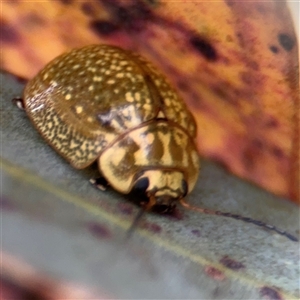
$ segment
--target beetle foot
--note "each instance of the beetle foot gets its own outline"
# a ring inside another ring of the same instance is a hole
[[[101,177],[97,178],[93,178],[89,180],[89,181],[93,186],[102,191],[105,191],[109,185],[109,184],[104,177]]]
[[[21,110],[25,110],[24,102],[23,98],[19,97],[16,97],[12,99],[13,104],[14,104]]]

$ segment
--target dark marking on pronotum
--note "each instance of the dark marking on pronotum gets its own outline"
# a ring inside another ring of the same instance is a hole
[[[284,299],[281,295],[279,291],[272,287],[265,286],[261,288],[260,289],[259,293],[261,297],[267,300],[282,300]]]
[[[279,52],[279,51],[278,47],[277,47],[273,45],[269,47],[270,51],[276,54]]]
[[[98,238],[102,238],[100,239],[106,238],[110,238],[112,235],[110,231],[106,226],[99,223],[93,222],[88,224],[88,228],[91,233]]]
[[[245,267],[245,265],[243,263],[236,261],[232,259],[227,256],[224,256],[220,261],[220,263],[224,265],[226,267],[232,270],[238,271],[238,270],[246,268]]]
[[[214,267],[210,266],[206,266],[204,270],[207,275],[213,279],[219,281],[223,281],[225,278],[225,276],[223,272]]]
[[[110,35],[114,33],[119,30],[119,27],[115,24],[109,21],[101,20],[95,20],[90,23],[90,28],[96,33],[102,36],[105,36]]]
[[[190,39],[190,43],[194,49],[198,51],[206,60],[211,61],[216,61],[218,58],[217,52],[210,42],[203,38],[199,36],[195,36]]]
[[[295,40],[290,36],[287,34],[279,34],[278,36],[278,40],[281,46],[287,51],[291,51],[293,48],[295,44]]]

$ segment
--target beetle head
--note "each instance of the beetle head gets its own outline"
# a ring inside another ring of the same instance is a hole
[[[175,207],[177,202],[181,199],[186,195],[188,190],[187,183],[182,172],[174,170],[147,170],[140,175],[136,180],[134,184],[132,189],[132,193],[135,194],[136,198],[139,202],[140,205],[144,206],[146,210],[150,210],[159,213],[171,213]]]

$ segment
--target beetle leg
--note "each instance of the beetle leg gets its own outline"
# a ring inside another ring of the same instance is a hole
[[[89,181],[93,186],[102,191],[105,191],[109,185],[109,184],[105,178],[103,177],[100,177],[96,178],[91,178]]]
[[[14,104],[21,110],[25,110],[24,102],[23,98],[19,97],[16,97],[12,99],[13,104]]]

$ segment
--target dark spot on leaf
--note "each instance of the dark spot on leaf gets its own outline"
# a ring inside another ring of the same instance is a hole
[[[148,21],[152,18],[152,13],[145,3],[136,1],[135,0],[134,4],[126,7],[120,7],[118,12],[118,16],[119,20],[125,22],[130,23],[135,20],[139,20]]]
[[[259,65],[256,61],[249,59],[245,59],[245,65],[255,71],[259,71],[260,70],[260,66]]]
[[[99,223],[95,223],[91,222],[93,223],[88,224],[88,228],[91,233],[98,238],[102,238],[100,239],[106,238],[104,239],[112,237],[110,236],[112,235],[110,231],[106,226]]]
[[[131,205],[127,203],[122,203],[124,202],[118,204],[118,208],[122,214],[129,215],[131,215],[133,213],[133,209],[132,205]]]
[[[190,232],[197,237],[200,237],[201,235],[201,233],[199,229],[194,229]]]
[[[244,269],[245,267],[245,265],[240,262],[236,261],[232,259],[227,256],[224,256],[220,261],[220,263],[224,265],[226,267],[232,270],[238,271],[236,270]]]
[[[113,19],[115,23],[121,28],[125,30],[137,32],[141,31],[145,27],[145,23],[153,19],[152,12],[146,3],[142,1],[133,1],[128,5],[120,5],[119,1],[111,0],[109,1],[99,0],[102,4],[109,12]]]
[[[109,21],[101,20],[95,20],[90,23],[90,28],[96,33],[101,36],[105,36],[110,35],[114,33],[119,30],[119,27],[115,24]]]
[[[265,126],[269,128],[275,128],[279,126],[279,124],[278,120],[272,117],[267,121]]]
[[[257,75],[256,72],[251,71],[253,72],[245,71],[247,72],[242,72],[239,74],[242,81],[248,86],[253,86],[251,87],[258,86],[262,81],[261,76]]]
[[[158,5],[159,4],[159,0],[143,0],[146,2],[150,5]]]
[[[3,20],[2,19],[0,23],[1,31],[0,40],[1,42],[10,44],[14,44],[18,43],[21,39],[21,37],[16,29],[10,24]]]
[[[132,12],[127,8],[120,6],[116,8],[115,14],[117,19],[122,23],[129,23],[133,20],[131,18],[132,16]]]
[[[189,89],[189,87],[187,83],[183,81],[178,81],[177,85],[180,90],[184,91],[188,91]]]
[[[73,0],[59,0],[62,4],[67,5],[68,5],[72,4]]]
[[[277,158],[282,159],[284,157],[284,153],[283,152],[280,148],[276,147],[273,147],[272,150],[272,152]]]
[[[86,2],[81,4],[81,9],[84,14],[89,16],[93,16],[95,11],[94,10],[93,4],[89,2]]]
[[[272,45],[272,46],[269,47],[269,48],[271,51],[272,52],[276,54],[280,51],[279,50],[278,47]]]
[[[215,280],[222,281],[225,279],[225,276],[223,272],[214,267],[210,266],[206,266],[204,271],[207,275]]]
[[[2,275],[0,279],[1,281],[1,299],[10,299],[33,300],[50,300],[50,296],[53,290],[53,286],[46,285],[40,280],[33,281],[29,286],[25,286],[24,284],[20,284],[17,280],[15,281]]]
[[[193,48],[199,52],[206,60],[211,61],[216,61],[218,57],[215,48],[205,39],[199,36],[194,36],[189,41]]]
[[[261,297],[267,300],[281,300],[285,299],[281,296],[279,291],[272,287],[265,286],[261,288],[259,292]]]
[[[23,18],[22,23],[23,21],[23,26],[27,28],[26,29],[30,31],[30,30],[35,28],[38,27],[45,26],[45,22],[46,23],[44,16],[43,18],[43,15],[39,15],[35,12],[33,12],[28,14]]]
[[[0,199],[0,209],[3,210],[11,211],[15,209],[15,207],[11,201],[7,198],[3,196]]]
[[[245,46],[245,40],[243,34],[241,32],[237,32],[236,35],[238,40],[241,47],[244,48]]]
[[[262,149],[263,147],[263,143],[260,139],[256,138],[254,139],[253,139],[252,143],[255,148]]]
[[[235,3],[235,1],[231,0],[225,0],[225,3],[229,6],[233,6]]]
[[[183,219],[183,212],[177,208],[174,208],[172,212],[170,214],[162,215],[167,217],[174,220],[179,221]]]
[[[249,170],[253,169],[255,165],[257,157],[262,154],[261,153],[262,149],[262,145],[260,141],[256,140],[254,140],[247,145],[241,153],[242,155],[242,159],[246,168]]]
[[[153,232],[154,233],[160,233],[162,230],[161,226],[158,225],[154,223],[147,222],[143,224],[143,228],[147,229],[148,230]]]
[[[229,95],[230,88],[229,84],[225,83],[219,83],[219,85],[213,85],[211,88],[212,90],[219,98],[224,99],[228,101],[232,99],[231,98]]]
[[[286,34],[279,34],[278,37],[279,42],[282,47],[287,51],[293,50],[291,49],[293,48],[295,44],[295,40],[290,36]]]

